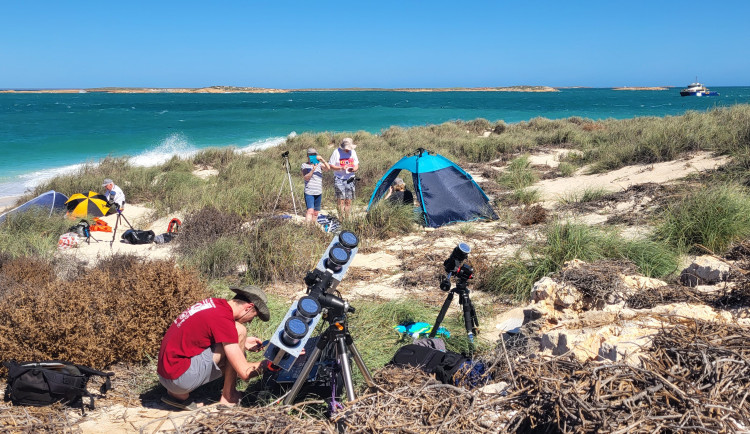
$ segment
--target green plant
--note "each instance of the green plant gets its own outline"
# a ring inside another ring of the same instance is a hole
[[[750,196],[744,188],[737,185],[725,184],[705,187],[691,193],[669,205],[664,212],[654,234],[656,240],[665,242],[682,252],[706,253],[698,246],[703,246],[713,252],[722,253],[735,241],[747,238],[750,234]]]
[[[575,172],[576,171],[576,167],[572,164],[568,162],[560,162],[557,169],[561,177],[568,177],[572,176]]]
[[[342,227],[352,231],[360,236],[363,241],[386,239],[396,236],[408,234],[416,228],[418,223],[421,223],[421,217],[416,208],[412,206],[394,206],[386,201],[380,201],[370,208],[366,214],[344,221]]]
[[[66,232],[75,222],[64,218],[58,214],[49,215],[48,211],[33,209],[28,211],[10,214],[0,227],[0,254],[14,258],[28,256],[39,256],[48,258],[52,256],[56,250],[58,240],[60,235]]]
[[[600,187],[588,187],[580,191],[571,192],[563,196],[560,201],[565,204],[580,203],[584,203],[593,202],[601,199],[610,193],[605,189]]]
[[[527,154],[513,159],[508,165],[505,171],[498,177],[498,183],[506,187],[516,189],[522,189],[535,183],[538,179],[537,175],[530,165],[529,157]]]
[[[510,200],[515,203],[519,203],[525,205],[530,205],[534,203],[539,202],[541,198],[541,194],[540,190],[531,188],[520,188],[514,190],[510,195]]]

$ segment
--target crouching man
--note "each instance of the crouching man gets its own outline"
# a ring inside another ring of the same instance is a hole
[[[261,351],[263,342],[255,337],[248,337],[245,324],[250,322],[257,316],[263,321],[268,321],[270,316],[266,294],[257,286],[247,286],[242,288],[229,288],[236,294],[233,299],[209,298],[199,302],[187,309],[174,320],[164,336],[159,353],[157,371],[160,383],[168,390],[168,396],[163,396],[162,401],[177,408],[193,410],[200,406],[189,398],[189,394],[198,387],[222,376],[224,380],[220,403],[227,405],[238,404],[242,395],[236,388],[237,377],[247,380],[261,374],[261,362],[251,363],[246,360],[245,351]]]

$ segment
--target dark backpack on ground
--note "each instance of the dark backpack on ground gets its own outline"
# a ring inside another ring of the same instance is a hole
[[[422,345],[408,344],[398,349],[389,364],[399,366],[411,366],[418,367],[428,374],[435,374],[435,378],[443,383],[448,384],[465,386],[470,388],[486,384],[490,378],[485,374],[484,365],[480,362],[475,362],[461,354],[449,351],[442,351]]]
[[[105,381],[100,388],[100,393],[104,394],[112,388],[110,377],[115,375],[111,372],[107,373],[84,366],[62,361],[55,361],[31,362],[22,362],[8,361],[2,363],[8,370],[8,383],[4,394],[5,401],[12,401],[14,405],[44,406],[59,402],[72,406],[81,405],[82,411],[84,407],[82,398],[87,396],[90,400],[87,407],[94,409],[94,398],[86,389],[89,378],[94,375],[104,377]]]
[[[128,243],[133,244],[148,244],[154,242],[155,234],[152,230],[139,230],[129,229],[122,234],[122,239]]]
[[[78,223],[67,230],[76,234],[80,237],[85,238],[90,238],[90,225],[88,221],[83,219]]]

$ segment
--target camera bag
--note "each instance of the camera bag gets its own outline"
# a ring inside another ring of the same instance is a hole
[[[121,238],[128,243],[133,244],[148,244],[154,242],[155,234],[152,230],[139,230],[129,229],[122,234]]]
[[[450,384],[460,386],[473,387],[486,384],[489,378],[485,373],[484,365],[480,362],[474,362],[469,358],[461,354],[449,351],[444,351],[417,344],[408,344],[398,349],[389,364],[399,366],[411,366],[418,367],[428,374],[434,374],[436,379],[445,384]]]
[[[68,229],[68,232],[76,233],[79,237],[86,238],[90,237],[90,225],[88,221],[83,218],[80,222],[73,226]]]
[[[104,394],[112,388],[110,377],[115,375],[111,372],[106,373],[85,366],[57,360],[37,362],[18,362],[11,360],[2,363],[8,370],[8,381],[4,396],[5,401],[12,401],[14,405],[44,406],[59,402],[72,406],[80,403],[83,411],[83,397],[89,397],[88,407],[94,410],[94,399],[86,387],[90,376],[99,376],[104,377],[105,381],[100,388],[100,393]]]

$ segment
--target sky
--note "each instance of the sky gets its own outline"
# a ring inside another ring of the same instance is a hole
[[[626,86],[683,86],[697,79],[709,86],[750,86],[750,32],[747,25],[750,4],[747,0],[706,2],[690,0],[576,1],[470,1],[417,0],[339,1],[254,1],[133,0],[123,1],[0,0],[0,88],[189,87],[221,85],[292,89],[309,88],[343,88],[486,87],[526,85],[609,87]]]

